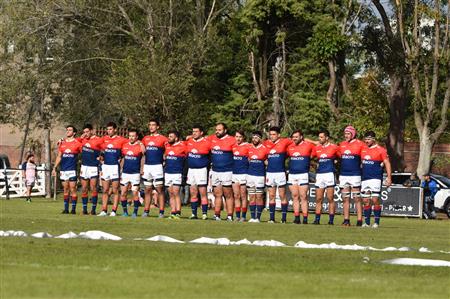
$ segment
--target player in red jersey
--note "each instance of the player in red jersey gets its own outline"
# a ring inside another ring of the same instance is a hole
[[[249,197],[249,201],[251,216],[249,222],[253,223],[254,222],[259,223],[264,206],[263,194],[265,185],[266,166],[269,151],[262,143],[262,134],[259,130],[252,133],[252,144],[248,150],[248,157],[249,163],[247,179],[247,186]]]
[[[248,151],[251,145],[245,141],[245,134],[243,130],[238,130],[235,134],[236,143],[233,147],[233,174],[232,179],[233,185],[232,185],[235,204],[236,221],[245,222],[248,204],[247,195],[246,182],[247,184],[248,161]]]
[[[112,189],[113,199],[113,209],[110,215],[112,217],[116,216],[116,211],[119,201],[119,188],[120,168],[119,161],[120,163],[122,145],[129,140],[125,138],[117,135],[117,125],[113,122],[109,122],[107,125],[107,135],[103,137],[102,150],[102,163],[101,168],[102,190],[103,191],[102,198],[102,212],[98,216],[102,217],[107,216],[108,197],[110,193],[110,189]]]
[[[134,211],[131,217],[136,218],[138,213],[138,209],[140,205],[139,197],[139,193],[141,174],[141,159],[145,152],[145,147],[138,139],[138,133],[136,129],[128,129],[128,136],[129,142],[124,143],[122,146],[121,151],[123,159],[121,161],[122,169],[122,173],[120,182],[121,186],[121,203],[123,210],[122,216],[128,216],[127,201],[127,192],[131,189],[133,197]]]
[[[352,126],[347,126],[344,130],[344,136],[345,140],[339,144],[339,153],[341,160],[339,183],[343,200],[343,213],[344,219],[343,226],[350,226],[350,198],[352,198],[354,202],[357,215],[357,226],[362,226],[362,210],[360,194],[361,178],[361,152],[365,147],[364,143],[356,138],[357,133],[355,128]]]
[[[269,130],[269,140],[267,140],[263,143],[269,150],[266,179],[266,187],[268,187],[269,199],[269,204],[270,218],[269,223],[275,223],[276,190],[278,189],[279,196],[281,200],[282,217],[281,222],[286,224],[286,218],[288,206],[288,201],[286,197],[286,180],[285,163],[287,147],[292,144],[292,140],[288,138],[281,138],[279,127],[271,127]]]
[[[141,142],[146,146],[145,161],[142,178],[144,182],[145,190],[145,200],[143,217],[147,217],[149,214],[153,190],[156,190],[158,198],[159,218],[164,218],[164,212],[165,201],[164,194],[164,181],[163,160],[164,150],[167,143],[167,138],[159,133],[160,125],[159,121],[154,119],[149,121],[148,126],[149,132],[150,134],[144,137]]]
[[[289,168],[288,183],[291,194],[292,195],[294,215],[295,216],[294,223],[300,224],[300,205],[303,216],[303,221],[306,225],[308,214],[308,201],[309,179],[310,160],[314,145],[304,140],[302,131],[298,130],[291,133],[291,138],[293,142],[287,149],[287,153],[289,157]]]
[[[164,158],[165,156],[165,169],[164,173],[165,185],[168,190],[170,199],[171,213],[170,219],[180,219],[181,213],[181,206],[180,189],[182,185],[182,180],[184,165],[187,153],[185,144],[181,141],[179,132],[173,130],[168,133],[168,143],[166,144]]]
[[[334,224],[335,205],[334,198],[335,176],[335,169],[334,165],[339,154],[337,145],[330,143],[329,138],[329,133],[326,129],[319,132],[319,145],[315,146],[312,152],[312,156],[318,158],[318,165],[316,173],[316,180],[315,184],[316,188],[316,200],[315,219],[314,224],[320,224],[320,220],[322,208],[322,203],[325,191],[328,200],[329,208],[329,226]]]
[[[81,162],[80,172],[81,186],[83,210],[83,214],[87,214],[88,193],[91,192],[91,203],[92,201],[91,215],[96,215],[96,208],[98,200],[97,186],[99,174],[99,156],[104,138],[99,137],[95,135],[91,124],[85,124],[83,128],[83,132],[81,136],[78,140],[82,143]]]
[[[364,205],[364,209],[365,223],[361,226],[366,227],[370,227],[370,219],[372,211],[372,206],[373,204],[374,221],[373,228],[379,228],[381,213],[380,197],[383,175],[383,164],[387,172],[386,186],[390,186],[392,181],[391,174],[391,164],[386,149],[377,144],[375,138],[377,137],[373,131],[368,131],[364,137],[364,142],[368,146],[361,151],[362,165],[362,183],[361,188]]]
[[[192,131],[192,138],[188,139],[186,142],[188,172],[187,177],[187,183],[190,187],[190,197],[192,213],[190,219],[197,219],[198,195],[199,194],[201,199],[202,215],[203,220],[207,219],[208,202],[207,195],[208,175],[209,155],[211,148],[211,142],[203,136],[204,132],[203,128],[198,125],[194,125]]]
[[[58,152],[52,173],[52,176],[56,176],[57,167],[61,164],[60,175],[60,180],[62,181],[64,198],[64,207],[63,214],[69,214],[69,196],[71,196],[71,201],[72,205],[71,214],[76,214],[77,194],[76,186],[77,180],[77,167],[78,155],[81,151],[82,144],[75,139],[76,129],[73,125],[68,125],[66,128],[66,137],[63,141],[59,142]]]
[[[233,221],[234,204],[234,200],[232,186],[233,155],[233,148],[236,143],[235,138],[227,134],[227,126],[223,123],[218,123],[215,128],[215,135],[209,136],[208,139],[211,143],[211,160],[212,164],[211,175],[211,182],[213,187],[213,191],[215,199],[215,213],[214,220],[221,220],[220,215],[222,207],[222,197],[226,198],[225,199],[227,215],[227,221]]]

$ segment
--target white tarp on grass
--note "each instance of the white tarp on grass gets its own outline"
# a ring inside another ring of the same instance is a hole
[[[396,259],[391,259],[382,261],[382,263],[395,265],[399,265],[420,266],[435,266],[433,267],[439,266],[450,267],[450,261],[438,260],[427,259],[409,258],[394,258]]]

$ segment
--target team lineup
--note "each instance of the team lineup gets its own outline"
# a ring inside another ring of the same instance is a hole
[[[129,216],[127,195],[131,190],[133,202],[132,218],[138,217],[139,208],[143,206],[142,218],[149,216],[153,193],[156,193],[160,218],[164,218],[165,206],[165,188],[168,192],[172,219],[179,219],[181,215],[181,204],[180,189],[184,185],[183,176],[186,167],[192,213],[189,219],[198,219],[198,209],[201,208],[201,219],[208,220],[208,208],[207,185],[212,185],[214,197],[214,220],[221,220],[222,207],[226,212],[228,221],[247,222],[247,211],[251,210],[248,222],[260,222],[264,207],[264,192],[268,192],[269,222],[275,224],[277,190],[281,203],[281,223],[287,223],[288,200],[286,194],[286,185],[292,196],[294,224],[308,224],[308,208],[309,174],[312,158],[317,160],[315,183],[316,191],[316,203],[314,224],[320,224],[324,195],[329,203],[328,224],[333,226],[335,210],[334,195],[336,164],[340,159],[339,185],[343,199],[343,226],[350,226],[350,200],[354,201],[358,226],[370,227],[372,211],[374,219],[373,228],[379,227],[381,213],[380,194],[383,181],[383,167],[386,171],[385,186],[391,185],[391,167],[386,149],[376,143],[374,131],[364,133],[364,141],[358,140],[355,127],[347,126],[344,130],[344,141],[338,144],[331,143],[328,131],[320,130],[317,141],[305,139],[301,130],[293,131],[289,139],[281,136],[279,127],[271,127],[268,132],[268,139],[263,141],[263,132],[257,131],[251,132],[251,142],[246,142],[245,132],[238,130],[231,136],[225,123],[217,123],[214,135],[204,136],[204,129],[200,126],[193,126],[191,135],[182,141],[179,131],[168,131],[167,137],[159,134],[160,124],[156,119],[148,122],[149,134],[140,140],[136,129],[129,129],[127,138],[117,135],[117,125],[112,122],[107,124],[105,137],[95,136],[92,125],[86,123],[80,137],[76,137],[77,130],[73,125],[66,126],[66,137],[58,142],[58,153],[52,175],[56,176],[59,167],[59,175],[64,191],[64,214],[76,214],[78,176],[81,182],[82,213],[101,216],[116,216],[119,205],[123,206],[122,216]],[[97,186],[99,178],[102,189],[101,212],[97,214],[98,193]],[[139,199],[141,181],[145,187],[143,205]],[[112,210],[108,215],[108,202],[112,194]],[[81,165],[78,173],[78,158],[81,154]],[[90,214],[88,208],[89,197],[92,204]]]

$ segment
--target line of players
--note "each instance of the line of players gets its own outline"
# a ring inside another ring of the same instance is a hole
[[[80,176],[82,187],[83,214],[88,214],[88,193],[90,189],[92,206],[90,214],[95,215],[98,200],[97,181],[100,176],[103,191],[102,198],[102,210],[97,216],[107,216],[109,194],[113,194],[113,204],[110,216],[115,216],[120,202],[124,216],[128,216],[127,193],[132,190],[134,203],[132,217],[137,217],[140,204],[139,193],[141,178],[145,187],[144,211],[142,217],[149,216],[152,192],[156,190],[158,198],[159,217],[164,217],[164,185],[168,190],[170,198],[171,218],[179,219],[181,210],[180,189],[186,160],[188,170],[186,183],[190,186],[191,219],[198,219],[197,209],[201,206],[202,219],[208,219],[207,185],[210,178],[215,199],[214,219],[219,221],[224,197],[227,220],[232,221],[234,213],[237,221],[246,221],[248,208],[251,214],[249,222],[260,222],[264,205],[263,194],[266,187],[269,197],[270,224],[275,222],[275,201],[277,189],[281,202],[281,222],[286,223],[288,204],[285,186],[289,187],[293,200],[294,224],[308,223],[308,207],[309,173],[311,159],[317,158],[316,181],[316,204],[314,224],[320,224],[323,197],[327,196],[329,207],[328,224],[333,225],[335,209],[334,194],[336,160],[340,159],[339,183],[343,199],[344,226],[350,226],[350,199],[354,199],[357,215],[357,226],[369,226],[373,205],[374,227],[378,227],[381,213],[380,197],[384,166],[387,172],[386,185],[391,185],[391,166],[385,149],[376,143],[374,131],[365,133],[364,142],[356,138],[356,130],[351,125],[344,129],[344,141],[337,145],[330,143],[328,130],[319,131],[318,141],[305,139],[300,130],[294,131],[289,138],[282,138],[278,127],[269,128],[269,138],[265,141],[260,131],[252,131],[250,143],[245,142],[245,132],[237,131],[234,136],[229,135],[225,123],[217,123],[214,135],[205,136],[202,126],[193,126],[191,135],[184,142],[177,131],[169,131],[167,137],[159,134],[160,124],[156,119],[148,122],[149,134],[139,141],[137,129],[128,130],[128,139],[117,135],[117,125],[111,122],[107,124],[107,135],[100,137],[96,136],[91,125],[85,125],[81,137],[75,138],[76,130],[72,125],[66,127],[66,138],[60,141],[58,154],[53,171],[54,176],[60,164],[60,176],[64,189],[64,213],[69,213],[70,195],[72,206],[71,213],[76,214],[77,194],[76,190],[78,154],[81,154]],[[285,166],[285,159],[289,159],[287,176]],[[301,222],[300,213],[304,216]]]

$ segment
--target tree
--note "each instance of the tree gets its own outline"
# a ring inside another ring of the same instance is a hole
[[[415,0],[410,14],[404,12],[409,9],[403,1],[397,0],[396,5],[397,29],[400,35],[403,49],[412,83],[414,94],[414,99],[413,103],[415,124],[419,135],[420,145],[419,159],[416,173],[421,176],[430,171],[432,151],[434,145],[447,127],[448,121],[450,90],[450,59],[449,32],[450,4],[435,0],[431,2]]]
[[[406,109],[408,105],[408,100],[409,80],[407,74],[407,67],[405,54],[402,47],[401,37],[399,31],[394,29],[392,20],[389,16],[384,5],[378,0],[371,0],[379,14],[373,16],[373,20],[365,27],[364,34],[364,44],[367,50],[376,56],[376,64],[380,66],[387,75],[389,84],[389,91],[387,99],[389,107],[389,127],[386,144],[388,152],[391,158],[393,170],[402,171],[404,168],[404,137],[405,131]]]

